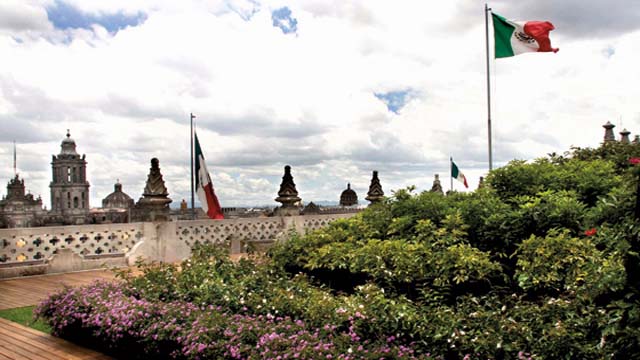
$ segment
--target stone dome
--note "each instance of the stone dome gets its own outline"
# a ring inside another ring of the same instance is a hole
[[[103,208],[108,209],[112,209],[116,208],[121,209],[127,209],[133,207],[134,201],[131,197],[122,191],[122,185],[118,181],[114,186],[114,192],[108,195],[102,202]]]
[[[62,140],[61,147],[61,154],[70,155],[77,155],[76,148],[76,144],[74,140],[70,137],[70,133],[68,129],[67,131],[66,138]]]
[[[358,200],[357,195],[355,191],[351,189],[350,184],[349,182],[347,185],[347,189],[345,189],[342,193],[340,197],[340,206],[351,206],[356,205],[358,204]]]

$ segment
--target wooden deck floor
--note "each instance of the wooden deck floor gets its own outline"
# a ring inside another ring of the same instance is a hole
[[[105,360],[112,359],[105,355],[50,335],[7,320],[0,318],[0,360],[51,360],[66,359],[75,360],[88,359]],[[99,279],[114,279],[114,273],[104,270],[37,276],[0,280],[0,309],[5,309],[35,305],[44,299],[50,294],[66,286],[74,286],[83,285]]]
[[[0,360],[6,360],[10,359],[15,360],[54,360],[63,359],[76,360],[85,359],[106,360],[111,358],[105,355],[79,346],[69,342],[35,330],[7,320],[0,318],[0,356]]]
[[[50,294],[62,288],[66,285],[71,286],[85,285],[99,279],[114,279],[114,274],[106,270],[96,270],[71,273],[46,275],[0,280],[0,310],[5,309],[36,305]]]

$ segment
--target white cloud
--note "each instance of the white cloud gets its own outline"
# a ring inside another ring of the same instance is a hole
[[[13,137],[19,142],[19,165],[29,188],[48,202],[51,154],[57,154],[66,129],[70,128],[81,153],[87,154],[92,205],[98,206],[119,178],[134,200],[141,195],[151,158],[157,156],[174,203],[189,197],[189,112],[197,114],[198,132],[218,196],[224,206],[274,203],[285,163],[293,165],[293,175],[303,200],[336,200],[349,181],[364,204],[372,169],[379,170],[385,192],[415,184],[419,190],[430,189],[435,172],[448,189],[448,158],[453,156],[473,188],[487,168],[484,18],[481,4],[472,8],[467,2],[366,1],[268,0],[257,4],[250,0],[177,2],[169,1],[69,1],[70,5],[88,14],[146,14],[143,23],[111,33],[97,24],[88,29],[56,30],[46,18],[46,6],[53,2],[19,2],[10,7],[13,20],[0,31],[0,63],[0,163],[11,164]],[[558,54],[532,54],[492,61],[494,157],[497,166],[513,158],[530,158],[567,150],[570,145],[596,146],[602,138],[602,124],[608,120],[636,132],[640,126],[637,58],[640,54],[640,32],[628,29],[603,39],[575,38],[558,27],[551,35],[553,44],[561,49]],[[406,89],[416,93],[397,114],[392,114],[374,94]],[[297,33],[285,35],[273,23],[270,12],[286,6],[297,21]],[[13,176],[11,167],[0,168],[0,185]],[[594,0],[581,3],[586,9],[599,7]],[[582,21],[558,14],[564,23]]]
[[[48,21],[47,14],[44,8],[39,4],[32,1],[14,0],[3,0],[0,4],[0,32],[7,34],[32,31],[44,31],[51,30],[52,26]]]

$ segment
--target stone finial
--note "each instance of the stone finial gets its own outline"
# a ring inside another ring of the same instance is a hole
[[[285,171],[284,175],[282,178],[282,182],[280,185],[280,189],[278,193],[278,197],[274,200],[281,203],[283,208],[292,208],[297,206],[295,205],[302,200],[298,196],[298,192],[291,173],[291,167],[287,164],[284,169]]]
[[[184,199],[183,198],[180,204],[180,209],[182,213],[185,213],[188,209],[188,204],[186,200]]]
[[[631,142],[634,144],[640,144],[640,135],[635,135],[634,140]]]
[[[384,197],[384,193],[378,177],[378,171],[374,170],[373,173],[370,185],[369,190],[365,199],[371,202],[372,204],[381,201]]]
[[[164,197],[168,196],[168,192],[164,182],[163,177],[160,171],[159,164],[159,160],[156,158],[152,158],[150,171],[143,194],[145,197],[150,196],[157,196]]]
[[[620,142],[624,144],[630,144],[630,141],[629,137],[630,133],[626,128],[618,134],[622,135],[621,136]]]
[[[441,182],[439,178],[439,174],[435,174],[435,178],[433,182],[432,188],[431,188],[430,192],[434,192],[439,193],[444,195],[443,188],[442,190]]]
[[[484,186],[483,181],[484,183],[484,177],[482,176],[480,176],[479,179],[478,189],[485,187]]]
[[[347,185],[347,189],[344,190],[341,194],[340,199],[340,203],[339,201],[340,206],[351,206],[356,205],[358,204],[358,200],[357,195],[355,191],[351,189],[350,184],[349,182]]]
[[[615,137],[613,132],[613,128],[616,126],[607,121],[607,123],[603,125],[603,128],[605,128],[604,142],[606,143],[615,141]]]
[[[151,166],[143,195],[135,206],[135,212],[134,217],[135,221],[169,221],[169,205],[172,201],[168,196],[168,192],[163,179],[159,166],[159,162],[156,157],[151,160]]]

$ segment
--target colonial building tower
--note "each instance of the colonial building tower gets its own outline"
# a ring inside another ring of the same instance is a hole
[[[86,178],[86,164],[85,155],[80,156],[76,151],[76,143],[70,136],[68,129],[66,137],[62,142],[60,155],[52,155],[52,182],[50,183],[51,195],[51,215],[59,219],[66,224],[81,224],[85,222],[89,213],[90,208],[89,201],[89,189],[90,185]]]

